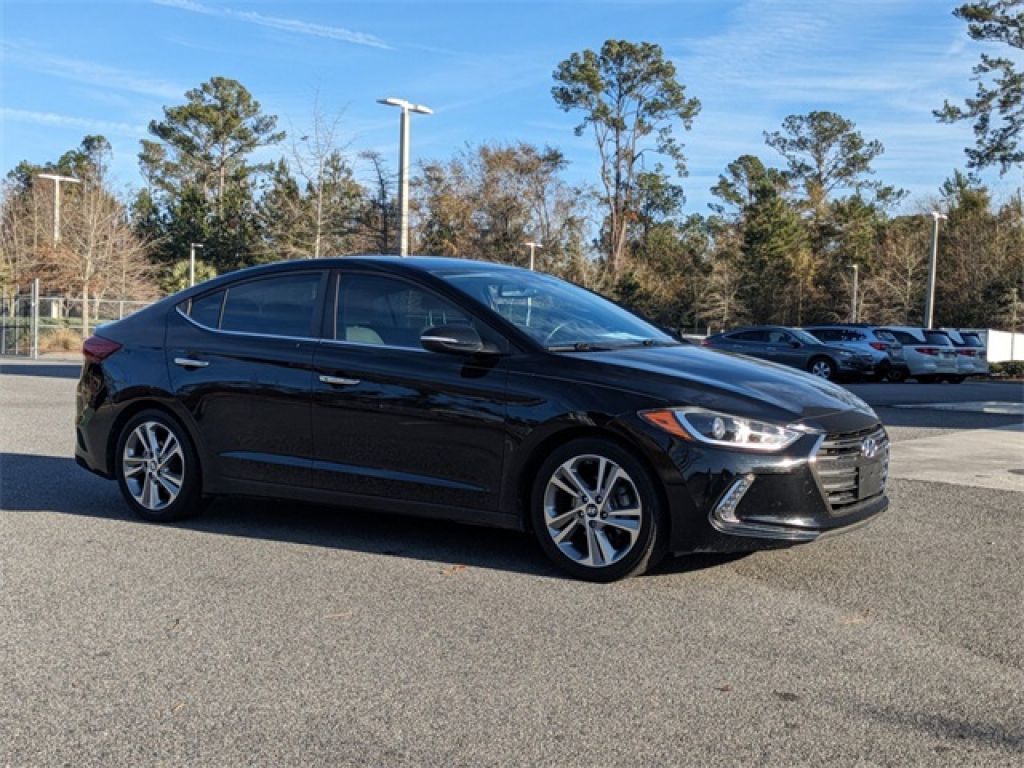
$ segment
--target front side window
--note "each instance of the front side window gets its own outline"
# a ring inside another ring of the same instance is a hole
[[[320,297],[321,273],[313,272],[258,279],[229,286],[226,290],[220,325],[222,330],[265,335],[299,337],[304,338],[313,336],[313,321]]]
[[[338,284],[334,336],[336,340],[365,344],[421,349],[420,336],[426,329],[451,324],[470,325],[482,331],[466,312],[451,302],[424,288],[397,278],[373,275],[343,275]]]
[[[727,335],[727,338],[735,341],[750,342],[767,342],[769,338],[767,331],[745,331]]]
[[[535,341],[553,351],[579,351],[614,348],[642,344],[677,344],[671,337],[632,313],[595,294],[556,278],[537,273],[506,270],[466,270],[450,269],[434,273],[460,290],[490,308]]]

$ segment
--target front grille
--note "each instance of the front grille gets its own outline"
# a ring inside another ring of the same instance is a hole
[[[832,512],[841,513],[843,509],[871,497],[879,495],[884,491],[888,471],[889,441],[884,429],[879,426],[851,433],[828,434],[818,448],[814,468],[821,490]],[[870,437],[874,440],[877,451],[873,457],[864,456],[865,440]]]

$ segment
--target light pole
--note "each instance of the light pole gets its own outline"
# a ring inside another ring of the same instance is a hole
[[[939,220],[947,220],[947,216],[937,211],[933,211],[929,214],[933,217],[933,226],[926,298],[924,324],[926,328],[932,328],[934,317],[934,303],[938,247]]]
[[[54,208],[53,239],[54,243],[60,242],[60,186],[61,182],[72,183],[82,183],[77,179],[69,176],[65,176],[54,174],[39,174],[37,178],[52,180],[54,183]]]
[[[543,249],[542,244],[533,241],[529,241],[522,244],[530,248],[530,256],[529,267],[530,271],[534,271],[535,267],[535,249]]]
[[[412,103],[402,99],[390,97],[376,100],[381,104],[401,108],[400,132],[399,202],[400,214],[400,256],[404,257],[408,255],[409,235],[408,185],[409,167],[409,112],[428,115],[432,114],[432,110],[425,106]]]
[[[851,323],[858,323],[858,300],[859,278],[859,265],[855,263],[850,266],[853,272],[852,300],[851,315]]]
[[[190,259],[189,282],[190,287],[194,286],[195,282],[195,250],[198,248],[203,250],[204,245],[200,243],[190,243]]]

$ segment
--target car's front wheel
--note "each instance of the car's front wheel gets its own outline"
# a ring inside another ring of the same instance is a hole
[[[185,431],[177,421],[161,411],[148,409],[132,417],[121,430],[115,452],[117,477],[120,489],[130,507],[140,516],[150,521],[167,522],[183,518],[197,511],[200,503],[201,489],[199,465],[195,452]]]
[[[666,551],[664,513],[654,480],[643,464],[616,443],[608,440],[587,438],[573,440],[552,453],[541,466],[535,479],[531,501],[532,525],[541,547],[556,565],[574,577],[594,581],[607,582],[642,573],[655,566]]]
[[[827,380],[834,380],[836,373],[836,368],[834,363],[826,357],[816,357],[811,360],[808,365],[808,371],[814,375],[818,376]]]

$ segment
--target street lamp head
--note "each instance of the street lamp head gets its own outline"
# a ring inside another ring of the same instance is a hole
[[[59,182],[72,183],[82,183],[79,179],[73,177],[54,174],[37,174],[38,178],[51,180]]]
[[[941,220],[947,220],[948,216],[938,211],[932,211],[930,214],[936,221]]]
[[[389,106],[398,107],[405,110],[421,114],[426,114],[428,115],[434,113],[431,109],[423,105],[414,104],[406,100],[393,97],[377,99],[377,103]]]
[[[201,243],[192,243],[189,245],[193,248],[197,248],[201,249],[205,246]]]

